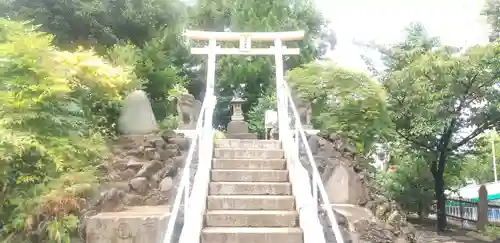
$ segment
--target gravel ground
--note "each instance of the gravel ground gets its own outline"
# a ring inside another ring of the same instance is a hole
[[[417,242],[422,243],[485,243],[489,242],[500,243],[500,239],[494,240],[489,239],[478,233],[477,231],[469,229],[465,229],[459,226],[461,223],[450,221],[448,225],[449,229],[447,232],[437,233],[435,228],[436,222],[434,219],[428,219],[421,221],[414,220],[408,219],[414,226],[417,232],[416,234]]]

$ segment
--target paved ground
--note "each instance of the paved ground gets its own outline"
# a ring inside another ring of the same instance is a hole
[[[488,239],[474,230],[461,228],[459,222],[449,222],[449,231],[437,234],[435,227],[436,221],[432,219],[427,219],[420,222],[415,220],[409,219],[409,221],[413,224],[417,231],[417,242],[422,243],[485,243],[489,242],[500,243],[500,239],[494,240]]]

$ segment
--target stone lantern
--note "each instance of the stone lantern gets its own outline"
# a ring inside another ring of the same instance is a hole
[[[233,97],[232,101],[231,99],[232,112],[231,121],[244,121],[244,118],[242,109],[242,105],[246,100],[243,99],[239,97]]]
[[[253,133],[249,133],[248,127],[248,123],[244,119],[242,108],[242,105],[247,101],[239,96],[235,95],[231,101],[232,111],[231,121],[229,123],[227,127],[227,138],[234,139],[255,139],[258,137]]]

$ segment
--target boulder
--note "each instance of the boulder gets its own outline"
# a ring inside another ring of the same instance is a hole
[[[348,204],[363,210],[357,210],[357,215],[363,215],[362,220],[351,217],[353,213],[344,209],[341,213],[337,207],[337,213],[344,215],[348,223],[342,226],[342,229],[350,232],[349,236],[352,242],[400,242],[411,243],[416,242],[414,229],[406,220],[405,214],[397,203],[385,197],[379,190],[375,181],[369,172],[371,167],[368,162],[357,154],[355,147],[347,140],[336,134],[331,134],[323,137],[311,134],[308,138],[308,142],[316,162],[328,195],[329,201],[335,206],[342,204]],[[303,165],[310,171],[307,164]],[[305,154],[303,150],[300,154]]]
[[[129,182],[129,184],[132,190],[140,194],[145,194],[149,188],[149,183],[147,178],[143,177],[138,177],[131,179]]]
[[[121,110],[118,125],[119,131],[125,134],[149,134],[158,131],[158,126],[152,109],[151,104],[145,92],[141,90],[136,90],[125,97],[124,101],[123,106]]]
[[[163,193],[167,193],[171,191],[173,187],[173,181],[171,177],[166,177],[165,178],[164,177],[160,183],[159,188],[159,190]]]
[[[346,166],[341,164],[337,164],[333,169],[332,175],[327,179],[324,184],[328,195],[330,203],[337,204],[346,204],[365,205],[368,199],[366,191],[362,181],[352,168]]]
[[[146,164],[139,170],[135,176],[136,177],[141,177],[150,178],[157,172],[161,169],[163,168],[163,164],[161,162],[157,161],[151,161]]]

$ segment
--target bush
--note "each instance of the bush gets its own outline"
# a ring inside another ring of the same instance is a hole
[[[257,99],[257,103],[250,109],[247,115],[248,119],[250,133],[251,132],[257,133],[259,137],[264,137],[266,132],[264,124],[265,120],[265,110],[277,110],[276,101],[276,94],[274,90],[272,90],[263,94],[263,95]]]
[[[30,25],[0,19],[0,103],[0,219],[4,227],[0,237],[17,242],[70,242],[70,236],[76,231],[78,223],[78,213],[82,207],[86,207],[86,198],[92,193],[98,180],[97,166],[103,162],[108,155],[104,135],[112,133],[116,126],[118,110],[124,94],[139,86],[132,73],[123,68],[112,66],[91,51],[79,50],[73,53],[59,51],[51,45],[53,36],[38,31]]]
[[[388,119],[385,94],[383,87],[363,73],[343,68],[332,62],[320,63],[314,62],[294,69],[287,73],[287,79],[292,89],[303,99],[311,102],[313,115],[312,124],[323,133],[327,134],[336,133],[348,138],[353,141],[358,151],[366,155],[372,153],[376,143],[383,142],[387,139],[390,121]]]
[[[187,74],[189,71],[186,64],[189,54],[188,50],[181,39],[179,34],[173,30],[166,28],[159,32],[157,36],[147,42],[139,48],[130,44],[122,45],[116,45],[108,50],[108,55],[115,63],[132,65],[133,69],[142,82],[142,89],[148,94],[156,119],[161,121],[176,113],[176,100],[171,98],[171,94],[180,91],[179,88],[184,86],[187,82]]]
[[[424,217],[428,213],[434,198],[433,179],[430,171],[424,161],[415,159],[408,156],[401,156],[400,159],[395,167],[395,171],[391,170],[379,172],[376,178],[380,185],[385,191],[389,197],[399,203],[406,212],[416,213]]]

